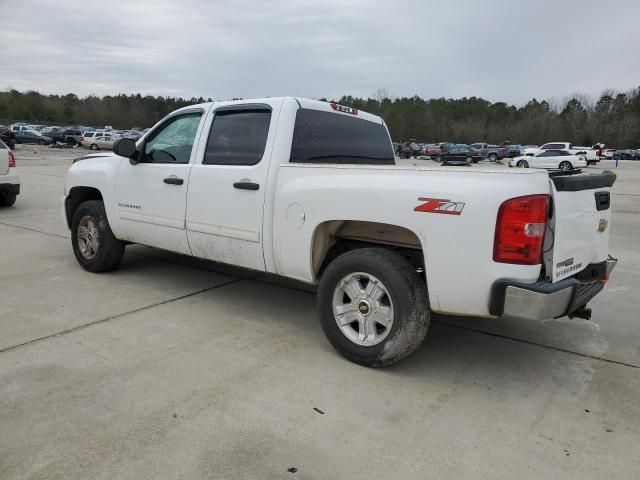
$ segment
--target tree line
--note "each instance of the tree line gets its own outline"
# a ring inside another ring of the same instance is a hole
[[[628,92],[605,91],[597,100],[577,94],[562,101],[553,101],[532,99],[521,107],[501,102],[491,102],[479,97],[423,99],[417,96],[394,98],[381,89],[369,98],[346,96],[336,100],[340,103],[384,117],[395,142],[413,139],[422,142],[448,141],[466,143],[481,141],[496,143],[508,142],[526,144],[540,144],[551,140],[566,141],[587,145],[602,143],[620,148],[640,148],[640,87]],[[62,125],[85,125],[98,126],[111,125],[117,128],[149,127],[171,111],[190,104],[212,101],[201,97],[189,99],[135,94],[98,97],[93,95],[81,98],[74,94],[60,95],[44,95],[34,91],[22,92],[13,89],[8,91],[0,91],[0,124],[18,121]]]

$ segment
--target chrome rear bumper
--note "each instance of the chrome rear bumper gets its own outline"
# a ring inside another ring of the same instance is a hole
[[[565,316],[579,311],[596,295],[603,289],[609,275],[618,262],[611,257],[603,263],[588,266],[583,272],[590,270],[595,273],[587,280],[582,272],[573,277],[554,283],[543,281],[532,283],[527,283],[505,280],[498,280],[493,287],[490,308],[491,314],[495,316],[507,316],[530,320],[540,320]]]

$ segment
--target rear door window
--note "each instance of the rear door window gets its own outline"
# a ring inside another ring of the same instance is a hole
[[[208,140],[205,154],[202,164],[207,165],[257,165],[263,157],[269,130],[271,115],[271,110],[263,109],[253,110],[233,110],[216,112]]]
[[[385,127],[381,124],[358,118],[331,112],[327,112],[309,109],[299,109],[296,116],[290,161],[294,163],[362,164],[376,164],[391,165],[395,164],[395,158],[391,142]]]

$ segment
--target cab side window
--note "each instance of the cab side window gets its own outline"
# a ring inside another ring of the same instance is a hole
[[[209,136],[203,164],[208,165],[256,165],[263,157],[269,130],[271,111],[266,109],[223,111],[216,113]]]
[[[156,131],[152,135],[145,143],[144,148],[140,160],[141,163],[178,163],[185,164],[189,162],[197,130],[202,116],[201,112],[178,115],[171,118]]]

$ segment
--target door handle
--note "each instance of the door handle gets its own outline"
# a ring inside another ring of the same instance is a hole
[[[239,181],[241,182],[236,182],[233,184],[234,188],[238,189],[251,190],[256,191],[254,190],[259,190],[259,184],[253,182],[245,181]]]
[[[173,177],[168,177],[163,180],[165,182],[163,183],[174,185],[181,185],[185,182],[184,181],[183,179],[172,176]]]

